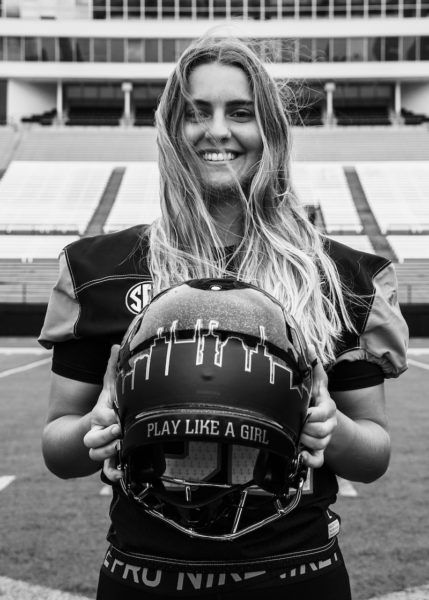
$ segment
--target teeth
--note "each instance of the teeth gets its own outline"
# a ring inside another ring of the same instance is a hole
[[[203,159],[207,161],[215,162],[220,161],[230,161],[235,159],[237,155],[234,153],[229,152],[225,153],[223,153],[207,152],[203,154]]]

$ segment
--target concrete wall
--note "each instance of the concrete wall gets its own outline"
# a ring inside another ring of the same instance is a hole
[[[46,111],[53,110],[56,106],[56,82],[48,83],[40,82],[32,83],[27,81],[10,79],[8,82],[7,97],[7,118],[9,123],[19,123],[22,117],[27,117],[36,114],[40,114]]]
[[[429,117],[429,83],[402,83],[402,107],[417,114],[424,114]]]

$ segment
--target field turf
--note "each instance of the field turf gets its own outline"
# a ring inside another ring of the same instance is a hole
[[[100,495],[102,485],[98,476],[66,481],[58,480],[46,470],[40,453],[40,437],[46,412],[49,383],[49,364],[43,364],[31,370],[13,372],[5,378],[1,373],[44,358],[33,354],[0,354],[0,448],[1,457],[0,478],[12,474],[17,478],[0,493],[0,575],[36,584],[93,597],[99,568],[106,548],[105,536],[108,525],[109,497]],[[354,484],[358,494],[357,498],[340,497],[334,508],[342,517],[341,543],[351,577],[354,600],[363,600],[379,595],[427,583],[429,549],[427,497],[429,474],[427,459],[429,453],[429,352],[411,357],[428,368],[412,366],[400,379],[386,382],[393,451],[389,472],[373,485]],[[0,346],[36,346],[33,340],[0,340]],[[411,346],[429,347],[429,340],[413,340]]]

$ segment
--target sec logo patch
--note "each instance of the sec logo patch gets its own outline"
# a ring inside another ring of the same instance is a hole
[[[130,288],[127,293],[126,298],[126,306],[129,311],[134,314],[139,314],[142,310],[149,302],[151,298],[152,284],[144,282],[139,282]]]

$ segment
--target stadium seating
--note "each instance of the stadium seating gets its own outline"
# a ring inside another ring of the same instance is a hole
[[[420,259],[418,260],[410,260],[395,264],[398,281],[398,298],[401,303],[418,303],[427,304],[429,297],[429,258],[425,261]],[[428,238],[425,243],[428,243]]]
[[[26,162],[15,161],[11,164],[0,182],[0,232],[26,232],[30,231],[45,232],[57,231],[83,233],[100,199],[112,169],[112,165],[108,163]]]
[[[367,125],[372,126],[387,126],[391,124],[387,107],[365,106],[352,106],[347,108],[345,107],[335,109],[337,125],[344,126],[363,126]]]
[[[156,133],[154,128],[41,127],[32,125],[17,131],[7,127],[0,128],[0,302],[46,302],[57,274],[56,257],[60,248],[79,236],[119,230],[139,222],[149,223],[160,214],[158,195],[159,180],[156,162]],[[427,192],[429,188],[429,132],[424,126],[396,128],[294,128],[293,164],[292,169],[294,184],[301,200],[313,210],[317,225],[332,238],[363,251],[384,253],[379,239],[388,242],[396,255],[400,301],[405,302],[426,302],[429,297],[429,206]],[[380,226],[381,234],[370,229],[360,206],[358,215],[344,172],[346,168],[357,173],[372,213]],[[107,186],[115,169],[122,173],[107,203]],[[87,225],[96,221],[97,231]],[[6,170],[1,179],[2,164]]]
[[[307,161],[338,162],[354,164],[359,161],[414,161],[429,160],[429,131],[424,127],[391,128],[375,127],[349,127],[345,129],[338,127],[294,127],[292,133],[292,156],[294,160],[302,162]],[[59,127],[44,128],[40,127],[32,127],[21,132],[19,143],[14,153],[14,160],[65,161],[69,160],[82,161],[116,161],[120,162],[141,161],[153,161],[157,159],[156,144],[156,131],[154,127],[119,128],[75,127],[71,128]]]
[[[159,176],[158,167],[156,162],[145,162],[141,163],[128,164],[117,195],[115,203],[108,217],[104,226],[104,231],[108,232],[125,228],[136,224],[137,222],[146,224],[150,223],[160,215],[159,198]]]
[[[116,108],[111,106],[103,107],[98,105],[96,106],[81,106],[69,107],[68,114],[65,123],[68,126],[85,126],[89,125],[106,126],[119,126],[123,110],[122,105]]]
[[[429,231],[429,204],[428,200],[429,180],[429,162],[400,162],[378,163],[356,163],[356,169],[369,204],[383,234],[399,232],[416,232]]]
[[[406,261],[424,259],[429,260],[429,235],[388,235],[387,239],[401,262]]]
[[[48,300],[52,287],[57,279],[58,271],[58,263],[57,258],[62,248],[77,239],[79,236],[55,235],[0,235],[0,302],[17,302],[44,303]]]
[[[294,163],[292,172],[295,186],[299,197],[305,205],[320,205],[327,233],[340,232],[349,232],[358,233],[362,232],[362,226],[357,212],[341,165],[333,163],[307,163]]]
[[[0,257],[4,260],[16,260],[29,263],[36,259],[52,259],[56,260],[60,252],[63,247],[79,238],[79,236],[61,235],[0,235]]]
[[[3,172],[8,165],[11,158],[18,135],[12,127],[6,126],[0,126],[0,171]]]
[[[14,154],[14,160],[27,161],[115,161],[121,163],[133,161],[152,161],[157,159],[155,138],[156,134],[154,127],[143,127],[134,129],[116,128],[76,127],[70,128],[32,128],[22,132],[21,140]]]
[[[345,128],[337,127],[308,127],[294,128],[292,133],[293,137],[292,155],[294,160],[301,161],[321,161],[325,162],[336,161],[352,165],[360,161],[429,161],[429,130],[424,127],[349,127]]]

